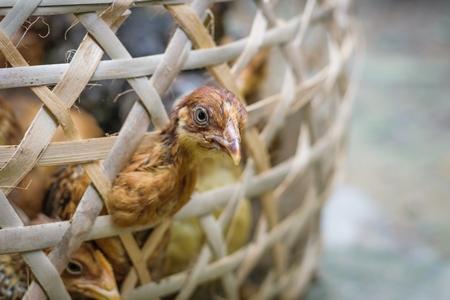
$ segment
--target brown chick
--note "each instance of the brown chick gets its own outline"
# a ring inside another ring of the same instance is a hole
[[[149,224],[157,224],[162,220],[175,214],[190,198],[194,190],[198,173],[197,164],[204,157],[219,153],[227,153],[237,165],[241,158],[241,133],[247,119],[247,113],[244,105],[230,92],[221,88],[205,86],[199,88],[182,100],[171,113],[171,121],[161,130],[153,148],[146,152],[134,155],[122,171],[113,182],[112,190],[106,201],[106,205],[114,223],[119,227],[126,227]],[[60,200],[47,199],[48,204],[63,200],[62,206],[71,205],[71,209],[77,206],[84,191],[91,180],[79,169],[84,174],[74,174],[71,170],[57,180],[60,189],[65,186],[61,182],[63,176],[70,182],[70,191],[64,190],[55,196]],[[51,215],[48,206],[44,204],[44,210],[47,215]],[[64,219],[68,216],[60,216]]]
[[[114,181],[112,191],[106,202],[107,207],[112,219],[117,226],[122,227],[158,223],[165,218],[173,215],[188,202],[195,187],[197,175],[197,164],[203,157],[211,155],[220,151],[229,154],[237,165],[240,161],[241,155],[240,144],[242,131],[247,119],[247,113],[244,105],[229,91],[215,87],[204,86],[199,88],[184,98],[174,109],[171,113],[171,119],[168,125],[163,128],[155,145],[149,152],[135,155]]]
[[[79,297],[88,297],[94,299],[120,299],[113,271],[111,266],[100,250],[98,250],[93,242],[84,242],[69,262],[65,270],[61,275],[63,281],[72,298]]]
[[[110,265],[99,250],[95,250],[92,242],[85,242],[74,255],[61,275],[63,281],[68,291],[72,298],[87,297],[91,299],[120,299],[112,269]],[[0,299],[22,299],[28,287],[28,283],[32,281],[31,273],[27,271],[27,267],[25,263],[18,253],[0,255]]]
[[[85,298],[94,299],[105,299],[116,300],[120,299],[113,272],[110,264],[92,242],[84,242],[71,259],[67,265],[61,276],[66,288],[73,299]],[[0,299],[22,299],[28,287],[28,284],[33,280],[32,273],[28,271],[26,264],[18,253],[0,255]],[[34,220],[29,225],[35,225],[49,222],[47,217],[40,215]],[[44,252],[49,253],[52,248],[45,248]]]

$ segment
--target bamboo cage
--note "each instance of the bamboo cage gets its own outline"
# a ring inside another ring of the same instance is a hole
[[[83,241],[119,235],[130,244],[126,247],[134,266],[121,289],[122,299],[156,299],[176,293],[178,299],[190,299],[200,285],[215,281],[227,299],[249,298],[254,299],[298,299],[304,292],[316,268],[320,251],[320,210],[339,178],[342,168],[346,131],[354,97],[358,62],[358,28],[352,15],[349,1],[339,0],[273,1],[254,0],[255,15],[248,36],[221,46],[215,44],[203,22],[213,0],[114,0],[3,0],[0,4],[0,16],[5,16],[0,23],[0,50],[12,67],[0,69],[0,89],[27,87],[37,95],[45,106],[39,111],[19,145],[0,147],[0,254],[19,252],[37,280],[29,285],[25,299],[70,299],[59,275]],[[245,102],[235,80],[260,49],[276,49],[275,65],[281,62],[286,66],[278,75],[281,80],[278,90],[247,106],[249,117],[244,136],[248,156],[239,181],[194,195],[188,204],[173,217],[173,221],[194,217],[198,219],[206,239],[192,267],[154,282],[145,279],[139,263],[147,259],[171,222],[164,222],[156,227],[143,249],[137,246],[130,232],[150,228],[145,226],[123,229],[116,228],[107,216],[98,216],[112,181],[136,149],[150,146],[156,131],[146,132],[151,123],[157,131],[169,121],[161,99],[176,76],[183,70],[206,68],[218,85],[227,88]],[[92,181],[71,220],[26,227],[7,196],[32,168],[80,163]],[[132,108],[118,135],[86,140],[81,138],[68,112],[90,81],[126,79],[139,98]],[[30,66],[12,43],[10,38],[30,16],[73,14],[88,32],[69,63]],[[114,34],[130,14],[130,10],[155,5],[162,6],[178,23],[164,54],[133,58]],[[246,244],[233,253],[226,252],[224,229],[244,197],[251,198],[252,209],[257,214],[253,221],[255,229]],[[294,146],[286,156],[276,161],[268,148],[283,132],[291,137]],[[281,19],[274,8],[282,2],[297,2],[291,19]],[[305,39],[318,27],[322,29],[321,41],[307,51]],[[262,274],[249,295],[242,292],[255,270]],[[49,142],[60,125],[68,142]],[[212,216],[217,207],[223,209],[219,218]],[[55,246],[47,257],[41,249]],[[288,207],[280,207],[284,198],[290,198]],[[320,63],[315,63],[310,53],[320,56]],[[301,185],[303,193],[288,190]],[[105,52],[111,60],[101,60]]]

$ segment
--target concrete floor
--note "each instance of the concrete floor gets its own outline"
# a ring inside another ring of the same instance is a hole
[[[324,240],[324,250],[319,272],[319,280],[314,283],[307,296],[307,300],[324,299],[386,299],[450,299],[450,124],[450,1],[378,0],[360,0],[358,4],[359,18],[363,23],[367,47],[367,55],[364,73],[353,116],[348,154],[347,177],[345,184],[336,191],[325,208],[323,216]]]

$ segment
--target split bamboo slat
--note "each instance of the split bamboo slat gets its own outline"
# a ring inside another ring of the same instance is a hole
[[[353,17],[351,3],[346,0],[267,0],[253,0],[254,18],[247,37],[220,46],[215,43],[204,23],[213,2],[227,2],[210,0],[2,0],[0,5],[0,50],[11,67],[0,69],[0,89],[28,88],[44,103],[19,145],[0,146],[0,254],[19,252],[34,275],[35,281],[30,284],[25,299],[71,299],[59,275],[83,241],[114,236],[120,237],[133,263],[133,267],[121,288],[122,299],[155,299],[174,294],[178,300],[192,298],[199,286],[215,281],[226,299],[297,299],[305,290],[314,273],[320,251],[320,210],[342,174],[346,134],[357,84],[360,62],[360,52],[358,26]],[[277,75],[283,79],[278,91],[247,105],[249,118],[243,137],[248,157],[238,182],[193,195],[189,203],[174,216],[172,221],[196,217],[206,240],[190,268],[154,282],[143,261],[148,259],[172,224],[169,220],[158,225],[143,247],[139,247],[132,233],[152,226],[117,229],[108,216],[99,216],[112,182],[134,152],[152,145],[156,134],[169,120],[162,98],[180,71],[205,68],[217,84],[233,92],[243,103],[247,103],[238,86],[237,79],[259,51],[268,47],[281,54],[276,58],[286,67]],[[8,199],[8,195],[32,168],[79,163],[92,180],[71,220],[27,227]],[[91,81],[125,79],[139,97],[132,108],[118,135],[92,139],[82,139],[68,111]],[[30,66],[11,41],[13,35],[30,16],[73,14],[88,31],[69,63]],[[133,12],[150,6],[162,6],[177,24],[164,54],[133,58],[115,33]],[[253,199],[250,205],[260,208],[254,222],[254,231],[247,244],[230,254],[226,246],[226,229],[244,199]],[[286,126],[286,119],[297,116],[294,153],[282,161],[275,163],[269,149]],[[325,55],[318,67],[310,68],[304,49],[317,26],[323,31],[321,42],[316,45]],[[301,196],[294,196],[296,204],[286,216],[281,213],[280,204],[290,188],[305,182],[308,186]],[[250,276],[262,265],[266,266],[263,276],[250,295],[243,292]],[[281,19],[276,9],[280,2],[296,2],[296,11],[290,19]],[[67,142],[50,142],[59,125],[63,129]],[[47,257],[41,249],[54,247]],[[317,116],[325,107],[327,118]],[[217,219],[214,213],[218,208],[223,210]],[[151,123],[155,131],[146,132]],[[101,60],[105,52],[110,60]]]

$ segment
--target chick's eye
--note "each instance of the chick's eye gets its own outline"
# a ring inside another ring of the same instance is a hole
[[[81,264],[78,264],[80,263],[74,261],[70,261],[67,265],[66,268],[67,272],[71,274],[76,275],[81,274],[82,268]]]
[[[194,115],[195,120],[199,125],[203,125],[207,123],[209,118],[208,114],[205,108],[201,107],[197,107],[195,110]]]

